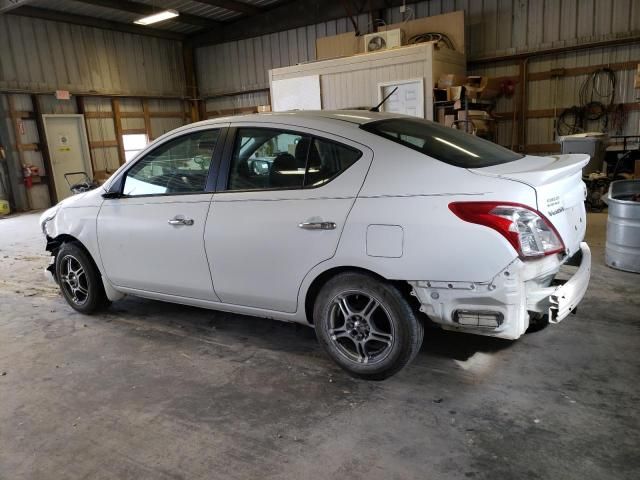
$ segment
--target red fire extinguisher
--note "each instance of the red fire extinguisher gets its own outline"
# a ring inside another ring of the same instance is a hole
[[[25,187],[29,189],[33,186],[33,177],[38,176],[39,172],[38,167],[31,165],[23,165],[23,173],[24,183]]]

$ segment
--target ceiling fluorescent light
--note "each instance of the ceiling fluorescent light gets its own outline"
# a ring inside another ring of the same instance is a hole
[[[147,16],[135,21],[134,24],[144,25],[148,25],[156,23],[170,19],[179,16],[179,12],[175,10],[169,9],[171,10],[166,10],[158,13]]]

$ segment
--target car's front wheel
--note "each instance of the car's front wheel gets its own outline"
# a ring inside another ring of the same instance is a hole
[[[338,275],[327,282],[320,292],[316,300],[314,310],[314,321],[317,337],[326,351],[338,365],[354,376],[375,380],[382,380],[396,373],[414,358],[420,348],[423,338],[423,325],[403,295],[395,286],[369,275],[353,272],[346,272]]]
[[[102,283],[99,272],[88,254],[80,247],[74,243],[64,243],[56,254],[56,276],[63,295],[70,306],[81,313],[90,314],[107,305],[108,301]]]

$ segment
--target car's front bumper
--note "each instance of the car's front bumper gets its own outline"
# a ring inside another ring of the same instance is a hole
[[[431,320],[446,329],[516,340],[525,332],[529,325],[529,312],[548,315],[550,323],[557,323],[562,320],[575,309],[584,296],[588,286],[591,268],[591,254],[588,245],[583,242],[580,247],[578,269],[566,280],[559,280],[559,272],[572,267],[565,267],[567,261],[557,256],[550,256],[539,260],[526,262],[516,259],[491,279],[485,282],[441,281],[409,281],[413,289],[412,294],[417,297],[421,305],[420,310],[427,314]]]

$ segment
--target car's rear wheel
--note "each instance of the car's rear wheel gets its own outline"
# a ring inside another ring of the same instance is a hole
[[[375,380],[382,380],[396,373],[412,360],[418,352],[422,343],[424,330],[422,324],[409,304],[400,291],[390,283],[379,280],[372,276],[355,272],[346,272],[338,275],[327,282],[321,290],[315,302],[314,313],[314,323],[318,339],[325,350],[337,364],[354,376]]]
[[[64,243],[56,254],[56,277],[64,297],[71,307],[82,313],[90,314],[104,307],[109,303],[105,293],[99,273],[95,265],[87,253],[75,243]]]

